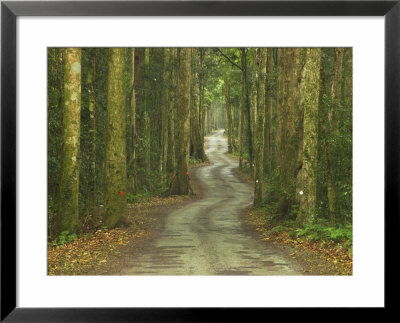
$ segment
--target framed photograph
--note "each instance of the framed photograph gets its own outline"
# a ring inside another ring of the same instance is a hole
[[[399,281],[393,272],[399,226],[399,111],[400,1],[315,1],[2,1],[1,14],[1,321],[101,322],[152,321],[235,321],[274,308],[395,308],[390,291]],[[154,214],[169,216],[156,221]],[[261,243],[271,246],[265,252]],[[158,237],[146,238],[158,231]]]

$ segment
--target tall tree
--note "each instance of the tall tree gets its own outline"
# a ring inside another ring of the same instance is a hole
[[[321,48],[308,48],[306,54],[304,90],[303,88],[304,106],[303,137],[302,166],[298,176],[298,183],[299,191],[297,197],[300,203],[299,208],[299,212],[297,216],[297,221],[301,226],[305,223],[311,223],[316,210],[316,183],[317,159],[318,117],[320,82]]]
[[[198,59],[197,50],[194,48],[192,48],[192,63],[193,67],[192,69],[191,92],[191,106],[190,119],[191,141],[191,154],[195,159],[203,161],[206,160],[206,157],[203,146],[203,142],[201,138],[200,124],[199,117],[200,119],[199,107],[200,103],[199,101],[200,97],[199,76],[198,78],[199,73],[197,72],[198,68]]]
[[[129,143],[130,141],[129,157],[128,170],[128,191],[132,194],[136,194],[136,141],[137,137],[136,130],[136,104],[135,81],[135,49],[131,47],[131,61],[130,90],[130,133],[131,137]]]
[[[88,208],[92,215],[96,205],[96,189],[95,185],[96,173],[96,126],[95,103],[95,94],[94,85],[95,69],[95,65],[94,54],[89,55],[89,63],[87,77],[88,101],[89,119],[89,162],[88,197]]]
[[[175,174],[176,168],[175,140],[175,129],[176,111],[175,107],[176,101],[176,68],[177,48],[171,48],[170,53],[170,64],[173,68],[171,69],[169,77],[170,77],[169,106],[168,129],[168,146],[167,163],[168,183],[171,183]]]
[[[243,157],[245,150],[245,143],[246,137],[245,128],[245,124],[247,105],[247,101],[246,78],[245,74],[246,70],[245,68],[246,62],[246,55],[245,48],[241,48],[241,69],[242,73],[241,80],[241,85],[240,108],[240,148],[239,155],[240,153],[239,162],[239,168],[243,168]]]
[[[204,97],[206,78],[206,73],[204,64],[204,60],[206,49],[204,48],[200,48],[198,49],[199,53],[199,107],[199,126],[200,130],[201,142],[204,149],[204,137],[206,133],[205,132],[206,107],[204,105]]]
[[[229,84],[228,77],[229,76],[225,75],[224,82],[224,92],[225,102],[227,117],[228,145],[228,152],[232,154],[232,112],[229,95]]]
[[[248,75],[247,52],[247,48],[240,48],[241,58],[241,70],[242,74],[241,87],[241,120],[240,139],[241,143],[240,146],[240,150],[239,167],[243,167],[243,156],[246,146],[248,149],[248,159],[250,164],[250,168],[253,169],[253,140],[252,136],[251,115],[251,107],[249,94]]]
[[[77,232],[79,228],[78,197],[79,195],[79,167],[78,163],[80,143],[80,123],[81,101],[81,48],[66,48],[64,52],[64,81],[63,104],[63,138],[60,186],[60,192],[58,204],[58,210],[56,218],[56,229],[57,233],[65,231],[72,233]]]
[[[145,184],[148,190],[150,187],[150,175],[151,170],[150,147],[151,143],[150,134],[150,118],[149,114],[150,106],[150,83],[149,79],[150,65],[150,49],[145,47],[144,60],[145,75],[144,77],[145,81],[144,87],[145,85],[144,100],[144,135],[145,157]]]
[[[178,141],[177,172],[176,177],[171,190],[172,194],[185,195],[189,194],[189,187],[188,168],[189,156],[190,134],[190,100],[191,78],[191,48],[178,48],[179,62],[178,77],[177,100],[178,132]]]
[[[256,118],[255,155],[255,168],[254,185],[255,189],[254,194],[254,205],[258,206],[262,204],[263,199],[264,163],[264,134],[265,112],[265,94],[266,72],[267,52],[267,48],[259,48],[257,51],[257,72],[258,76],[257,81],[257,114]]]
[[[267,48],[267,68],[266,87],[265,94],[266,98],[265,109],[265,116],[264,139],[264,171],[270,173],[272,168],[272,112],[273,98],[275,94],[274,81],[274,69],[273,48]]]
[[[112,228],[120,224],[125,224],[127,216],[127,207],[126,190],[127,186],[126,167],[126,116],[125,105],[126,95],[124,82],[125,78],[126,48],[109,48],[109,67],[108,82],[107,105],[107,134],[106,141],[105,188],[104,217],[104,223],[108,228]]]
[[[290,214],[295,201],[296,187],[296,179],[300,164],[302,136],[302,94],[304,63],[304,50],[300,48],[278,48],[278,55],[279,62],[278,69],[278,73],[277,132],[276,144],[277,154],[277,163],[279,171],[280,196],[279,201],[279,212],[283,215]]]
[[[337,129],[336,111],[341,100],[341,81],[343,58],[343,48],[335,48],[335,53],[333,69],[333,75],[330,92],[331,103],[328,112],[327,120],[331,138],[336,137]],[[327,183],[330,222],[333,224],[337,223],[339,219],[337,200],[338,200],[337,194],[336,179],[337,166],[334,162],[334,157],[332,153],[331,145],[327,144],[325,149],[327,158],[328,184]]]
[[[164,48],[163,51],[163,85],[161,93],[161,118],[162,116],[161,125],[162,123],[161,132],[161,140],[162,138],[161,147],[161,187],[163,191],[166,189],[167,181],[167,175],[168,141],[168,120],[169,100],[169,96],[167,83],[169,83],[169,73],[168,68],[170,52],[170,48]]]

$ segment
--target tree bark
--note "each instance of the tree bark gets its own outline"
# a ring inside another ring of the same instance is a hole
[[[150,103],[150,86],[149,79],[150,57],[149,48],[145,48],[145,55],[144,60],[146,75],[144,76],[145,80],[144,109],[144,134],[145,156],[145,184],[148,190],[150,187],[151,163],[150,154],[150,147],[151,143],[150,134],[150,119],[149,115]]]
[[[60,233],[67,230],[70,234],[78,231],[79,227],[78,199],[79,193],[79,166],[78,162],[80,145],[80,122],[81,100],[81,48],[66,48],[64,52],[64,86],[63,93],[63,139],[60,186],[60,192],[58,210],[56,218],[56,233]]]
[[[109,48],[109,65],[107,105],[107,122],[106,153],[105,176],[104,224],[109,228],[113,228],[117,225],[121,224],[125,224],[127,215],[127,207],[126,190],[127,186],[126,167],[126,132],[125,91],[124,82],[125,76],[126,48]]]
[[[175,142],[175,133],[176,111],[175,107],[176,99],[176,90],[170,90],[169,94],[169,107],[168,130],[168,146],[167,163],[168,183],[171,183],[176,172],[176,165]],[[176,85],[176,70],[177,69],[173,68],[170,73],[170,77],[172,88],[175,89]],[[177,54],[177,49],[172,47],[170,54],[170,65],[174,64]]]
[[[266,98],[265,107],[265,116],[264,139],[264,172],[270,173],[272,168],[272,108],[274,92],[273,83],[274,62],[273,59],[273,48],[267,48],[267,68],[266,87],[265,94]]]
[[[243,159],[243,155],[245,151],[245,142],[246,138],[245,133],[245,119],[247,107],[246,104],[247,99],[246,98],[246,83],[245,70],[244,68],[246,60],[245,49],[241,47],[241,63],[242,69],[241,86],[240,109],[240,150],[239,155],[240,153],[239,162],[239,168],[243,168],[244,166]]]
[[[299,208],[299,212],[297,216],[297,223],[301,226],[305,223],[311,223],[313,219],[316,209],[316,176],[318,157],[317,159],[318,131],[318,112],[319,102],[320,80],[321,48],[308,48],[306,53],[305,76],[305,81],[303,94],[304,100],[303,142],[302,161],[302,168],[298,175],[299,189],[296,195],[300,203]]]
[[[169,48],[163,48],[163,84],[161,96],[162,121],[161,138],[162,138],[161,161],[161,185],[163,192],[166,188],[167,184],[167,169],[168,147],[168,125],[169,95],[168,90],[169,76],[168,67],[170,52]]]
[[[335,54],[333,70],[333,77],[330,90],[331,106],[328,110],[327,121],[329,125],[330,132],[329,134],[330,138],[335,137],[337,130],[335,114],[335,110],[338,106],[338,103],[341,99],[341,83],[340,85],[343,59],[343,48],[335,48]],[[331,149],[330,144],[327,144],[325,148],[326,149],[328,181],[327,185],[328,193],[328,201],[329,215],[331,224],[336,224],[339,220],[337,191],[335,177],[335,171],[337,171]]]
[[[196,71],[197,60],[197,56],[196,49],[192,49],[192,63],[194,67],[192,72],[191,89],[192,93],[191,98],[191,111],[190,115],[191,123],[190,121],[191,135],[191,156],[198,160],[203,161],[207,159],[205,154],[201,137],[200,124],[199,118],[200,114],[199,111],[200,101],[199,103],[200,95],[200,89],[197,83],[199,82],[198,75]]]
[[[135,82],[135,50],[133,47],[131,50],[131,69],[130,88],[131,94],[130,109],[130,113],[131,121],[130,119],[131,130],[130,151],[128,172],[128,189],[131,194],[136,194],[136,141],[137,137],[136,130],[136,105]]]
[[[292,206],[295,202],[296,192],[296,180],[297,174],[301,167],[299,161],[302,139],[302,102],[301,97],[303,81],[304,63],[304,49],[298,48],[278,48],[278,55],[279,62],[278,69],[277,136],[276,140],[277,158],[277,166],[279,170],[280,195],[279,204],[279,210],[282,215],[287,216],[291,213]]]
[[[225,76],[224,83],[224,89],[225,103],[227,116],[227,120],[228,144],[228,153],[232,153],[232,113],[229,95],[229,82],[227,76]]]
[[[190,100],[191,78],[191,48],[178,48],[179,62],[177,98],[178,132],[178,140],[179,150],[177,161],[177,172],[176,179],[173,184],[171,191],[172,194],[183,195],[189,194],[189,187],[188,166],[189,156],[190,134]]]
[[[266,48],[260,48],[257,52],[257,72],[258,76],[257,83],[257,105],[256,126],[256,130],[255,159],[255,165],[254,188],[254,205],[259,207],[262,203],[263,199],[263,186],[264,176],[263,172],[264,156],[264,134],[265,112],[265,94],[266,72],[267,50]]]
[[[88,206],[89,212],[93,215],[96,205],[96,193],[95,189],[96,169],[96,129],[95,106],[95,94],[93,85],[95,72],[94,61],[92,57],[88,58],[90,59],[88,70],[87,82],[89,103],[88,102],[89,118],[89,175],[88,184],[89,188],[88,193]]]
[[[247,58],[246,49],[242,48],[241,62],[242,72],[242,87],[243,95],[242,102],[244,110],[244,113],[248,119],[244,121],[246,121],[247,125],[247,142],[248,148],[249,162],[250,168],[253,174],[253,144],[251,119],[251,108],[249,94],[248,78],[247,65]]]

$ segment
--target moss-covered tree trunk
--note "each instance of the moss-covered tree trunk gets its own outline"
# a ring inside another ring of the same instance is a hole
[[[95,70],[94,61],[93,57],[90,57],[89,67],[88,68],[87,83],[89,103],[88,102],[89,116],[89,173],[88,184],[89,188],[88,191],[88,208],[91,215],[95,209],[96,205],[96,189],[95,185],[96,173],[96,127],[95,104],[95,95],[93,83],[94,83],[94,76]]]
[[[191,90],[192,95],[191,96],[190,128],[191,130],[191,156],[198,160],[202,161],[206,160],[206,157],[203,146],[203,142],[201,138],[200,121],[199,122],[200,112],[200,94],[199,79],[199,75],[196,71],[198,66],[197,50],[193,48],[192,51],[192,63],[193,67],[192,71]]]
[[[342,209],[340,213],[340,221],[343,223],[352,223],[352,190],[353,176],[352,172],[353,152],[352,148],[353,146],[352,135],[353,131],[352,122],[353,83],[352,85],[353,79],[352,75],[353,73],[353,52],[352,48],[345,48],[343,56],[343,75],[342,106],[339,127],[341,133],[345,135],[342,137],[346,139],[341,146],[342,147],[341,152],[342,164],[345,171],[339,172],[342,190],[339,194],[342,198],[340,202]]]
[[[303,93],[304,101],[303,142],[302,161],[302,168],[298,175],[299,189],[299,194],[296,195],[300,203],[297,217],[297,221],[300,226],[306,223],[311,223],[316,210],[316,175],[318,158],[317,154],[318,122],[319,93],[320,89],[321,48],[308,48],[306,53],[305,78]]]
[[[250,96],[250,125],[249,131],[251,131],[251,136],[252,148],[251,146],[252,156],[253,156],[251,166],[253,179],[254,179],[256,162],[255,163],[257,144],[257,137],[256,139],[257,133],[256,127],[257,119],[257,110],[258,102],[257,104],[258,96],[257,98],[258,92],[258,75],[259,77],[258,70],[257,53],[257,49],[250,49],[255,51],[249,67],[253,74],[248,73],[248,85]]]
[[[125,103],[126,97],[124,81],[125,77],[126,48],[110,48],[109,53],[107,107],[106,152],[105,175],[105,191],[104,214],[104,223],[108,228],[112,228],[118,225],[126,223],[127,211],[127,207],[126,190],[127,186],[126,167],[126,122]]]
[[[242,89],[243,93],[242,102],[244,110],[244,121],[246,122],[247,128],[243,126],[243,136],[245,131],[247,132],[245,138],[247,139],[248,157],[250,168],[253,174],[253,147],[252,128],[251,107],[249,93],[248,77],[247,64],[247,53],[245,48],[241,48],[241,58],[242,80]]]
[[[240,106],[240,147],[239,156],[239,168],[242,168],[244,165],[243,160],[243,156],[245,152],[246,142],[245,144],[246,139],[245,126],[245,122],[247,110],[247,100],[246,95],[247,97],[246,83],[245,70],[243,70],[243,68],[245,64],[246,58],[245,49],[241,47],[241,65],[242,69],[241,78],[241,83]]]
[[[300,48],[278,48],[278,59],[279,63],[278,70],[277,134],[276,142],[277,156],[277,167],[279,171],[280,194],[279,203],[279,212],[285,216],[289,215],[292,211],[292,206],[295,202],[296,186],[296,180],[297,174],[300,169],[299,158],[301,152],[302,134],[302,112],[301,89],[303,84],[304,58],[304,50]]]
[[[80,123],[81,101],[81,49],[77,48],[66,48],[64,52],[64,78],[63,101],[63,138],[60,185],[60,193],[58,203],[58,211],[56,217],[56,234],[66,231],[73,233],[78,231],[79,227],[78,199],[79,193],[79,166],[78,162],[80,143]]]
[[[162,127],[161,132],[162,145],[161,150],[161,187],[163,191],[166,189],[167,183],[167,169],[168,147],[168,121],[169,99],[168,87],[169,81],[169,73],[168,68],[170,52],[170,48],[163,48],[163,86],[161,94],[161,107],[162,111],[161,116],[162,118],[161,123]]]
[[[217,128],[217,113],[216,106],[214,103],[213,108],[213,113],[212,126],[212,130],[216,130]]]
[[[168,142],[167,165],[168,183],[171,183],[176,172],[176,165],[175,142],[175,133],[176,111],[175,105],[176,101],[176,90],[170,90],[169,94],[169,106],[168,129]],[[170,77],[171,85],[172,89],[175,89],[176,85],[176,69],[173,67],[170,73]],[[170,51],[170,63],[171,65],[175,62],[177,54],[177,49],[173,47]]]
[[[333,75],[330,92],[331,103],[328,111],[327,118],[329,134],[331,139],[335,137],[337,132],[337,123],[335,110],[338,108],[338,105],[341,100],[341,81],[343,57],[343,48],[336,48],[335,53],[333,71]],[[328,143],[325,148],[327,163],[327,178],[328,200],[329,215],[331,224],[335,224],[339,221],[338,206],[338,200],[336,184],[336,172],[340,171],[334,161],[331,145]]]
[[[150,189],[150,175],[151,169],[150,148],[151,144],[150,133],[150,118],[149,114],[150,106],[150,92],[151,92],[149,79],[150,59],[150,49],[145,47],[145,52],[144,63],[145,73],[144,77],[145,81],[144,83],[145,87],[144,92],[144,141],[145,159],[144,157],[145,162],[144,166],[145,170],[145,176],[144,181],[147,189]]]
[[[171,189],[171,194],[184,195],[189,194],[189,187],[188,168],[189,156],[190,134],[190,100],[191,78],[191,48],[178,48],[179,62],[178,78],[177,99],[178,134],[178,141],[177,172],[176,178]]]
[[[331,72],[330,59],[330,53],[334,50],[330,48],[322,48],[321,51],[320,82],[319,89],[320,87],[319,100],[318,123],[318,143],[317,150],[318,161],[316,177],[317,185],[317,202],[319,206],[328,207],[327,188],[327,177],[326,173],[327,167],[326,154],[327,136],[328,132],[327,127],[327,108],[326,99],[329,95],[328,85],[330,84],[330,76]],[[325,216],[329,216],[329,210]]]
[[[227,118],[227,122],[228,142],[228,152],[232,154],[232,112],[229,95],[229,83],[228,78],[229,77],[225,76],[224,81],[224,93],[226,110]]]
[[[204,61],[205,52],[205,48],[199,48],[199,61],[200,67],[199,65],[200,70],[199,77],[199,123],[201,142],[204,150],[204,146],[205,126],[205,111],[206,109],[204,105],[205,80]]]
[[[132,194],[136,194],[136,141],[137,137],[136,130],[136,104],[135,81],[135,49],[131,48],[131,64],[130,87],[130,119],[131,117],[130,124],[130,133],[131,137],[130,140],[129,159],[128,170],[127,168],[128,174],[128,191]]]
[[[267,52],[267,48],[260,48],[257,52],[257,72],[258,76],[257,81],[257,113],[256,117],[255,154],[255,159],[254,194],[254,206],[261,206],[263,199],[264,159],[264,135],[265,113],[265,94],[266,72]]]
[[[267,48],[267,70],[265,96],[265,116],[264,139],[264,172],[269,173],[271,172],[272,164],[272,107],[274,94],[274,85],[273,72],[274,67],[273,54],[273,48]]]

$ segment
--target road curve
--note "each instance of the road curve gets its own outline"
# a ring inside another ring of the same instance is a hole
[[[301,275],[301,269],[290,259],[285,258],[283,254],[251,235],[240,222],[240,213],[253,202],[253,187],[243,182],[235,175],[234,170],[237,166],[237,161],[225,154],[227,150],[227,140],[223,136],[223,130],[219,130],[206,138],[206,153],[213,164],[192,170],[190,175],[196,177],[203,192],[203,198],[173,211],[167,216],[164,227],[158,236],[144,244],[143,248],[137,251],[128,262],[127,266],[117,275]]]

